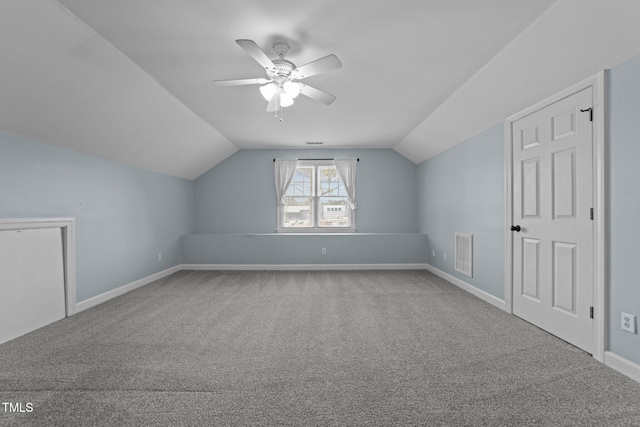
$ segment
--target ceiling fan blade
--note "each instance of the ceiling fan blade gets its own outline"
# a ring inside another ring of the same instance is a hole
[[[305,84],[301,84],[301,88],[300,93],[312,99],[323,103],[329,105],[334,102],[336,98],[335,96],[325,92],[317,89]]]
[[[270,82],[271,80],[264,78],[254,78],[252,79],[248,79],[226,80],[221,80],[213,81],[213,83],[219,86],[230,86],[249,85],[256,84],[260,85],[265,84]]]
[[[334,55],[332,54],[301,66],[292,71],[293,76],[297,79],[301,79],[332,70],[341,68],[342,64],[339,59]]]
[[[267,70],[275,70],[275,66],[271,60],[260,48],[254,41],[245,39],[239,39],[235,42],[241,47],[261,65]]]

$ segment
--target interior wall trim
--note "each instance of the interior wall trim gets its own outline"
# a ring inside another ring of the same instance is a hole
[[[85,300],[76,304],[76,312],[80,312],[105,302],[109,300],[124,294],[162,278],[181,270],[180,265],[178,265],[153,274],[132,282]]]
[[[426,263],[426,269],[436,275],[462,289],[500,309],[506,311],[505,301],[491,294],[476,287],[441,270]]]
[[[285,264],[180,264],[103,293],[78,303],[74,306],[77,313],[95,306],[174,273],[183,270],[293,270],[407,270],[414,269],[419,270],[426,269],[426,264],[416,264],[409,263],[405,264]]]
[[[391,263],[389,264],[181,264],[182,270],[422,270],[427,268],[427,264],[419,263]]]
[[[298,264],[279,265],[249,264],[180,264],[88,299],[76,304],[76,312],[80,312],[95,306],[174,273],[183,270],[303,270],[368,270],[417,269],[429,271],[456,286],[466,291],[496,307],[506,311],[505,301],[430,265],[426,264],[326,264],[322,265]],[[609,367],[636,381],[640,382],[640,366],[612,352],[606,352],[604,356],[604,364]]]
[[[608,351],[606,351],[604,355],[604,361],[605,365],[640,383],[640,365],[637,364],[615,353]]]

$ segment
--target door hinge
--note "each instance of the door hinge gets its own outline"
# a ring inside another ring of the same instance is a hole
[[[594,209],[592,208],[590,208],[590,220],[593,220],[594,218]]]
[[[594,317],[594,308],[592,305],[590,308],[590,318],[593,319]]]
[[[584,112],[590,112],[590,120],[592,123],[593,119],[593,108],[589,108],[587,109],[582,109],[579,111]]]

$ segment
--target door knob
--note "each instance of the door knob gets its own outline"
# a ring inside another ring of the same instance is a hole
[[[511,226],[511,231],[521,232],[519,231],[521,231],[521,227],[518,225],[514,226]]]

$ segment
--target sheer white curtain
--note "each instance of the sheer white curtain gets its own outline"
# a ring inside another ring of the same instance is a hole
[[[344,183],[350,205],[353,210],[357,209],[357,204],[355,199],[356,179],[357,159],[335,159],[334,162],[339,175],[343,183]]]
[[[287,189],[291,182],[297,166],[298,161],[295,159],[292,160],[288,159],[275,159],[275,181],[277,202],[279,207],[284,207],[284,197]]]

